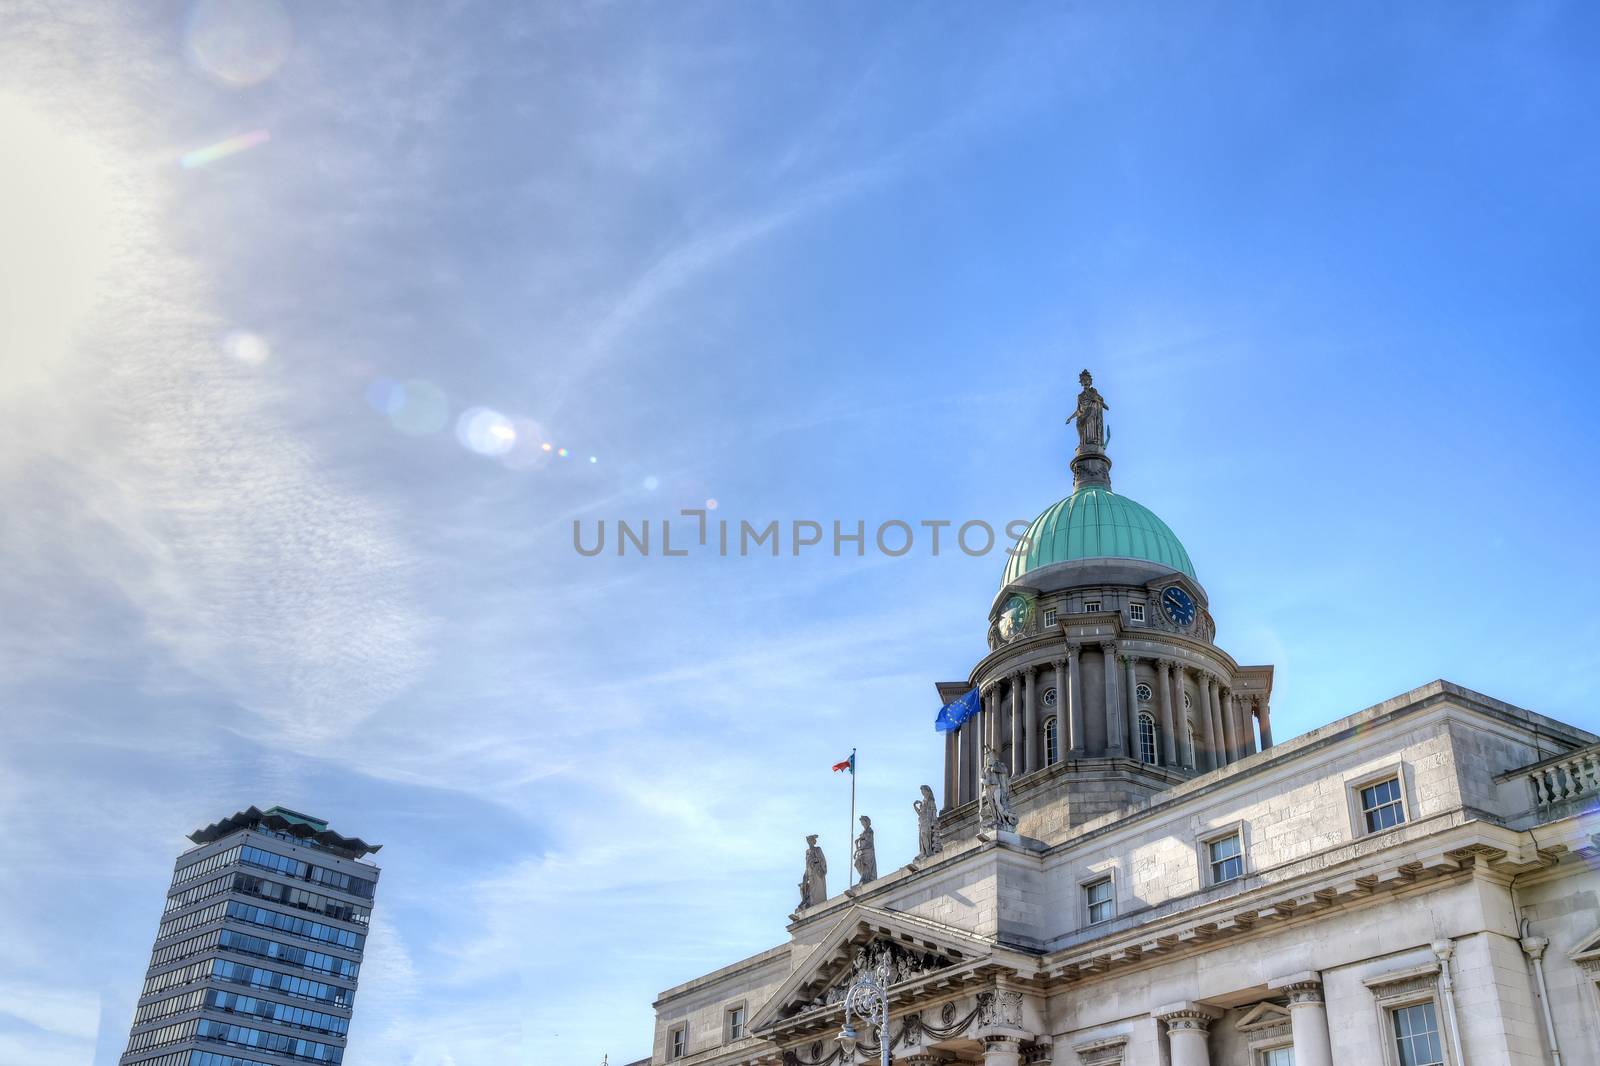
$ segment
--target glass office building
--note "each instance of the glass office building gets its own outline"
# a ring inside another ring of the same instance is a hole
[[[342,1062],[379,869],[365,858],[381,846],[333,832],[323,820],[275,806],[263,811],[252,806],[190,835],[196,846],[178,858],[121,1066],[289,1066]]]

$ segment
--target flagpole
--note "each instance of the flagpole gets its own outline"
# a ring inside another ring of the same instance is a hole
[[[853,859],[854,853],[853,845],[856,820],[855,812],[856,802],[856,749],[852,748],[850,764],[850,772],[852,788],[851,793],[851,808],[849,824],[846,838],[851,848],[851,855],[848,861],[847,888],[853,887],[853,880],[855,871]]]

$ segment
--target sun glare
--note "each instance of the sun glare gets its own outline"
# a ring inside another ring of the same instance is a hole
[[[106,162],[92,147],[13,97],[0,97],[0,142],[7,146],[0,164],[0,395],[16,393],[64,358],[73,339],[94,308],[119,239],[119,213]]]

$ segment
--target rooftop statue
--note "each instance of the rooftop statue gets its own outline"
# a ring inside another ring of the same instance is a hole
[[[1000,832],[1010,832],[1014,830],[1019,820],[1012,806],[1009,770],[994,750],[985,748],[985,767],[981,782],[979,809],[979,825],[981,830]]]
[[[801,898],[799,907],[804,908],[824,902],[828,897],[826,882],[827,864],[823,852],[817,845],[818,836],[814,834],[806,836],[807,846],[804,873],[799,886]]]
[[[932,788],[925,784],[921,788],[922,800],[913,802],[913,807],[918,817],[918,859],[927,858],[942,851],[937,825],[937,806]]]
[[[1076,411],[1067,420],[1069,424],[1076,420],[1081,450],[1102,450],[1106,443],[1104,413],[1109,407],[1093,385],[1091,373],[1086,369],[1080,373],[1079,380],[1083,388],[1078,398]]]
[[[874,834],[869,817],[863,814],[859,819],[862,829],[854,841],[853,862],[860,883],[864,884],[877,879],[877,870]]]

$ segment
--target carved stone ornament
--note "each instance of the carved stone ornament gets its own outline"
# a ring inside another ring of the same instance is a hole
[[[1119,1066],[1124,1060],[1125,1048],[1128,1041],[1126,1036],[1120,1035],[1083,1042],[1072,1046],[1078,1061],[1083,1066]]]
[[[981,829],[996,832],[1009,832],[1014,830],[1018,822],[1018,817],[1012,806],[1010,774],[1005,764],[992,749],[986,749],[985,767],[981,783],[979,810],[979,824]]]
[[[851,985],[868,973],[873,973],[890,986],[914,980],[951,964],[949,959],[932,953],[911,951],[896,941],[881,939],[862,946],[855,954],[851,967],[807,1007],[817,1007],[836,1004],[843,1001]]]
[[[799,885],[800,897],[800,905],[802,909],[820,904],[828,898],[826,886],[827,863],[824,854],[817,844],[818,836],[813,834],[806,837],[807,844],[803,875]]]
[[[1197,1010],[1181,1010],[1161,1016],[1169,1031],[1196,1031],[1206,1034],[1213,1019],[1210,1014]]]
[[[1322,1006],[1325,1000],[1322,986],[1320,982],[1305,982],[1287,986],[1279,990],[1287,997],[1288,1006],[1292,1009],[1297,1006],[1312,1005]]]
[[[1020,1027],[1022,1023],[1022,994],[1008,989],[993,992],[982,992],[977,995],[977,1005],[976,1024],[980,1027],[998,1026],[1007,1027]]]
[[[861,831],[854,841],[853,852],[853,863],[857,873],[858,882],[864,884],[876,880],[878,875],[875,848],[875,837],[870,818],[866,815],[861,815],[859,819],[861,826]]]

